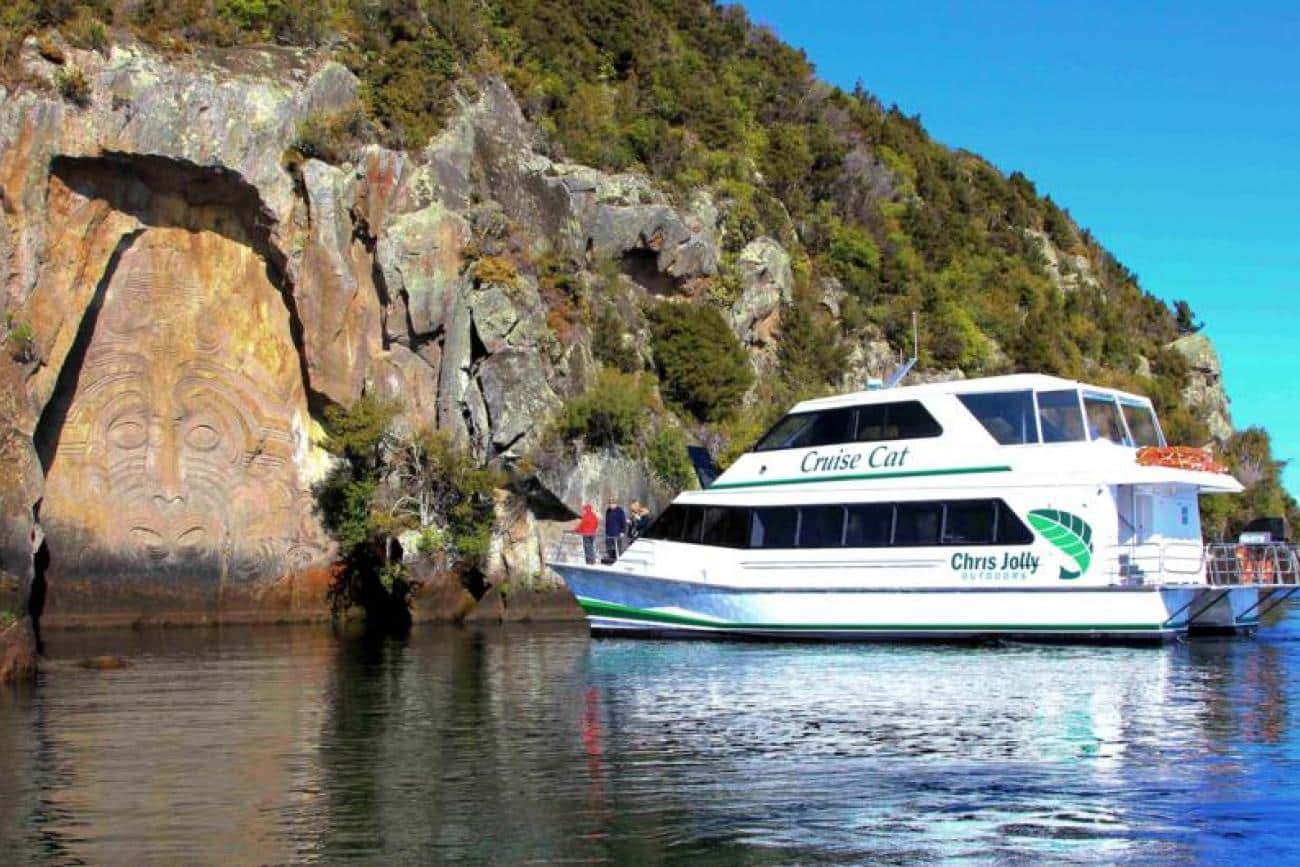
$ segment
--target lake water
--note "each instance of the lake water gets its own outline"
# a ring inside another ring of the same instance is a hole
[[[48,640],[53,662],[35,687],[0,691],[0,860],[7,863],[362,862],[767,864],[956,861],[976,863],[1277,862],[1300,860],[1300,745],[1293,709],[1300,705],[1300,612],[1251,640],[1216,640],[1154,648],[1002,646],[975,647],[593,641],[580,626],[471,629],[418,627],[404,640],[340,638],[326,626],[54,634]],[[77,669],[71,660],[111,651],[130,658],[132,668],[106,672]]]

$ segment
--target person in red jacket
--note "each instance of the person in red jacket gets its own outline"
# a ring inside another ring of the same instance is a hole
[[[576,531],[582,538],[585,559],[587,564],[594,564],[596,559],[595,548],[595,541],[599,528],[599,519],[590,504],[583,504],[580,518],[575,528]]]

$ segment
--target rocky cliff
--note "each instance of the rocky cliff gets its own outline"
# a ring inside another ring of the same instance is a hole
[[[438,137],[414,154],[367,146],[344,165],[285,161],[307,119],[354,105],[358,82],[345,68],[309,53],[266,48],[165,59],[128,43],[103,55],[69,48],[63,60],[86,72],[90,89],[81,106],[39,86],[0,92],[0,281],[5,319],[30,330],[29,344],[0,362],[0,400],[5,408],[0,566],[27,587],[39,568],[48,589],[44,619],[50,623],[271,618],[320,615],[332,550],[313,507],[310,489],[329,461],[319,449],[321,412],[370,391],[402,398],[407,424],[429,423],[451,432],[480,459],[520,466],[502,497],[492,579],[527,587],[542,575],[541,546],[586,502],[608,495],[660,503],[667,495],[634,460],[590,452],[562,458],[534,454],[550,416],[565,397],[581,391],[593,366],[586,335],[556,336],[534,269],[500,266],[552,257],[585,267],[612,262],[626,275],[619,282],[632,296],[673,292],[717,267],[716,213],[705,198],[682,210],[639,175],[611,175],[545,158],[507,87],[488,77]],[[738,329],[760,343],[789,281],[788,257],[778,250],[753,253],[752,284],[734,318]],[[28,45],[23,60],[34,80],[52,82],[60,69]]]
[[[322,414],[368,393],[401,398],[405,425],[446,429],[479,460],[507,468],[508,486],[500,491],[489,582],[518,589],[544,584],[542,552],[585,502],[612,496],[661,504],[671,495],[638,458],[547,441],[549,421],[595,374],[591,318],[574,314],[555,271],[582,286],[600,285],[624,351],[641,360],[649,351],[637,304],[655,296],[718,303],[760,375],[779,366],[782,319],[797,280],[790,250],[770,237],[737,237],[707,192],[671,196],[640,173],[606,173],[551,157],[504,82],[488,74],[461,89],[457,107],[439,134],[417,149],[398,151],[359,142],[334,164],[296,156],[305,127],[356,108],[359,80],[321,52],[259,47],[164,57],[128,39],[102,51],[43,51],[29,38],[19,59],[30,84],[0,91],[0,307],[11,339],[0,367],[0,561],[18,608],[35,591],[48,624],[285,619],[323,616],[333,551],[310,492],[330,464],[320,447]],[[839,379],[848,388],[888,371],[897,355],[873,325],[854,325]],[[1045,271],[1061,291],[1097,286],[1086,257],[1063,254],[1040,232]],[[815,287],[821,314],[838,322],[848,296],[828,274]],[[84,92],[59,94],[61,70],[74,67],[86,76]],[[979,338],[986,370],[1006,365],[995,342]],[[879,162],[866,161],[879,195],[895,194]],[[728,291],[707,298],[729,248]]]

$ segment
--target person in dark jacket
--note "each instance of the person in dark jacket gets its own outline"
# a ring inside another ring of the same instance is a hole
[[[596,560],[595,541],[599,528],[599,519],[590,504],[583,504],[579,521],[575,529],[582,539],[585,560],[587,564],[594,564]]]
[[[604,518],[604,531],[606,544],[607,564],[615,561],[621,552],[620,547],[621,540],[627,530],[628,522],[626,512],[612,497],[608,503]]]

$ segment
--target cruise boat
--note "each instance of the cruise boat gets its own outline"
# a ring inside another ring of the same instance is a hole
[[[1297,591],[1296,548],[1263,537],[1237,545],[1204,545],[1197,497],[1240,492],[1243,486],[1200,449],[1168,448],[1153,406],[1146,397],[1045,375],[1016,375],[863,391],[800,403],[705,489],[683,493],[613,562],[587,562],[576,537],[563,540],[549,561],[580,602],[595,633],[850,639],[997,637],[1165,640],[1199,632],[1251,632],[1262,614]]]

